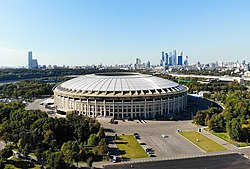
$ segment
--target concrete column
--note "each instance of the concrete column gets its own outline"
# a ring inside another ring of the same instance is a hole
[[[133,100],[131,100],[131,117],[133,120]]]
[[[175,95],[173,98],[173,111],[174,109],[173,113],[175,113],[176,108],[175,105],[176,107],[175,102]]]
[[[123,108],[124,110],[123,105],[124,101],[122,99],[122,118],[124,118],[124,115]]]
[[[161,99],[161,107],[160,112],[161,110],[161,116],[163,116],[163,108],[162,97]]]
[[[80,114],[83,114],[82,99],[80,97],[79,99],[79,108]]]
[[[103,105],[104,111],[104,115],[102,116],[106,117],[106,105],[105,100],[104,98]]]
[[[152,111],[153,109],[152,113],[153,111],[152,115],[155,117],[156,112],[155,111],[155,99],[153,99],[153,106]]]
[[[89,102],[87,98],[87,109],[86,107],[87,111],[86,112],[87,116],[90,116],[90,111]]]
[[[63,97],[63,109],[65,109],[65,97]]]
[[[68,96],[67,101],[67,108],[69,109],[70,108],[71,110],[70,98]]]
[[[97,109],[96,98],[95,100],[95,106],[94,117],[97,117]]]
[[[185,98],[184,101],[185,99],[185,104],[184,105],[186,110],[187,106],[187,94],[185,94]]]
[[[73,98],[73,110],[76,110],[76,105],[75,98]]]
[[[182,112],[184,109],[184,95],[182,95],[181,99],[182,107]]]
[[[146,108],[147,108],[146,104],[147,106],[146,101],[146,100],[145,98],[144,105],[144,118],[147,119],[147,114],[146,116],[147,111]]]
[[[113,119],[115,115],[115,104],[113,99]]]
[[[168,95],[168,116],[169,114],[169,110],[170,106],[169,108],[170,103],[169,105],[170,100]]]

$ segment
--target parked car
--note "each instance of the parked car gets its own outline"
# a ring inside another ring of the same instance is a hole
[[[146,147],[145,150],[147,152],[152,151],[154,150],[150,147]]]
[[[139,136],[139,134],[137,133],[132,134],[135,136]]]
[[[149,154],[149,157],[156,157],[156,155],[154,154]]]
[[[113,156],[112,162],[115,163],[117,162],[117,157],[115,156]]]
[[[148,151],[147,153],[148,155],[153,154],[155,153],[152,151]]]
[[[167,138],[168,136],[164,134],[162,134],[162,135],[163,138]]]

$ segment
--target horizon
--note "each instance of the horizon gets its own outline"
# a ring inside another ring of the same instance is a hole
[[[216,1],[216,0],[202,2],[197,0],[183,1],[185,0],[171,1],[158,0],[156,1],[117,1],[113,0],[103,1],[98,0],[94,1],[48,1],[34,2],[30,0],[20,1],[16,0],[10,2],[4,1],[0,3],[0,18],[2,22],[0,29],[0,58],[1,60],[0,67],[10,67],[27,66],[28,51],[33,51],[33,58],[38,59],[39,65],[59,65],[74,66],[98,64],[109,65],[134,63],[136,58],[140,58],[144,62],[150,61],[154,65],[159,64],[161,57],[161,51],[169,52],[175,50],[178,52],[183,51],[185,55],[189,56],[189,63],[208,63],[218,61],[228,62],[243,61],[249,62],[248,46],[250,39],[250,23],[246,21],[250,18],[250,12],[248,12],[248,8],[250,1],[244,0],[237,1],[229,0]]]

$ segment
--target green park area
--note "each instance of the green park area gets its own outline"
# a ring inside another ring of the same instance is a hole
[[[213,152],[227,150],[226,148],[218,144],[210,139],[195,131],[185,131],[183,132],[179,132],[179,134],[186,138],[193,143],[202,149],[206,152]]]
[[[138,142],[133,135],[125,135],[123,136],[119,136],[117,140],[115,140],[115,142],[120,153],[123,158],[128,159],[137,158],[141,158],[148,157],[147,153],[146,153]]]
[[[241,147],[250,146],[250,143],[244,142],[240,142],[230,139],[229,135],[227,134],[229,133],[223,132],[216,132],[212,131],[211,133],[220,138],[238,147]]]
[[[27,169],[25,168],[29,169],[27,168],[32,169],[40,169],[41,167],[41,166],[29,161],[25,160],[20,160],[16,158],[12,158],[12,159],[6,161],[6,163],[5,168],[14,169]]]

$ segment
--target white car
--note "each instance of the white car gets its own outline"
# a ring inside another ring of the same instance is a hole
[[[162,135],[163,138],[167,138],[168,136],[164,134],[162,134]]]
[[[117,162],[117,157],[115,156],[113,156],[112,162],[115,163]]]

